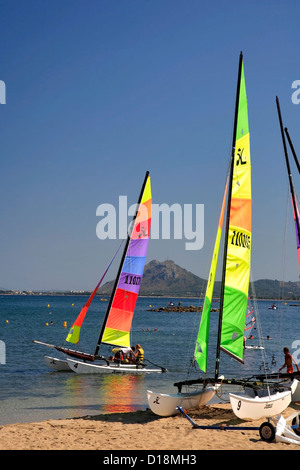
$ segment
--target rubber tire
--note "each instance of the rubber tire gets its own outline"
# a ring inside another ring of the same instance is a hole
[[[293,428],[293,433],[294,431],[296,435],[299,436],[300,436],[300,426],[296,429]],[[292,421],[292,425],[296,425],[297,417],[295,417]],[[300,415],[299,418],[300,420]]]
[[[262,440],[269,442],[272,442],[275,438],[276,431],[274,427],[271,423],[267,422],[262,423],[262,424],[259,429],[259,433]]]

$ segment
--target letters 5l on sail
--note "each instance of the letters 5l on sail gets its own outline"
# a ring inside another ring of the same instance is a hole
[[[222,315],[222,324],[220,348],[241,362],[243,362],[243,342],[250,274],[251,242],[251,176],[250,143],[246,89],[243,64],[241,60],[238,100],[235,130],[234,158],[232,164],[232,177],[229,212],[227,220],[228,228],[227,248]]]

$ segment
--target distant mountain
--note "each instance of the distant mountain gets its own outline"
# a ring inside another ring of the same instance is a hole
[[[198,297],[205,291],[206,281],[177,265],[172,261],[169,260],[162,262],[154,260],[145,265],[143,277],[140,289],[140,295],[147,296],[175,296],[180,297],[184,296],[191,297]],[[114,280],[105,284],[98,292],[104,295],[109,295],[112,290],[114,284]]]
[[[264,280],[258,280],[254,282],[254,292],[252,291],[250,286],[249,292],[253,298],[255,297],[259,299],[280,299],[293,300],[300,301],[300,282],[286,282],[275,280],[262,279]]]
[[[169,260],[162,262],[152,260],[145,266],[144,273],[140,289],[140,295],[145,296],[191,297],[204,297],[207,281],[178,266],[173,261]],[[280,282],[276,280],[259,280],[254,282],[254,291],[250,286],[249,296],[259,299],[270,299],[274,300],[279,299],[296,300],[300,300],[300,284],[297,282]],[[114,284],[114,280],[105,284],[98,292],[102,295],[110,295]],[[221,284],[220,282],[215,282],[214,297],[219,297]]]

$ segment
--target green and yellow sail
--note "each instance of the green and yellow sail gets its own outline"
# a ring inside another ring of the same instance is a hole
[[[205,297],[201,319],[194,355],[200,369],[205,373],[207,369],[208,346],[209,340],[209,330],[211,306],[214,286],[217,267],[223,222],[226,201],[228,180],[227,181],[222,205],[214,248],[212,260]]]
[[[228,232],[225,276],[224,285],[223,305],[221,314],[222,322],[220,349],[226,352],[243,363],[243,345],[245,321],[247,310],[247,305],[250,274],[251,244],[251,214],[252,210],[251,191],[251,175],[250,140],[246,91],[243,62],[241,56],[236,126],[231,188],[229,217],[228,222]]]

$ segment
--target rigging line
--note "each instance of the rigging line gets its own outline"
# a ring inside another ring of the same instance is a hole
[[[103,274],[96,287],[93,291],[91,291],[88,301],[85,303],[85,307],[88,309],[93,299],[93,296],[97,294],[106,275],[114,261],[124,241],[125,240],[121,240],[121,242],[117,248],[110,262],[106,268]],[[63,348],[66,344],[67,341],[66,338],[62,345]],[[97,288],[97,290],[95,294],[94,293]]]
[[[196,317],[198,323],[196,328],[196,319],[192,329],[193,333],[196,332],[196,338],[199,331],[200,325],[202,318],[205,302],[207,290],[210,280],[211,279],[204,280],[203,278],[202,283],[201,294],[203,295],[202,306],[202,311],[201,315],[200,320]],[[193,356],[188,365],[186,369],[187,371],[187,381],[191,374],[192,369],[195,369],[196,365],[196,360],[194,355],[195,351],[195,345],[196,341],[193,339]],[[225,181],[225,185],[222,193],[223,195],[228,184],[229,173],[230,171],[230,161],[227,168],[227,173]],[[220,220],[218,217],[214,233],[217,233],[219,228]],[[213,257],[214,251],[215,242],[212,241],[211,252]],[[216,280],[215,278],[214,286],[212,294],[212,301],[213,301],[215,289],[215,284]],[[210,258],[210,265],[206,272],[210,273],[212,258]],[[198,302],[199,307],[201,302],[201,298],[199,295]],[[190,338],[191,343],[191,338],[195,338],[194,333]],[[207,377],[207,372],[203,374]],[[210,326],[209,324],[209,331],[211,331]],[[209,332],[209,337],[212,335]],[[212,305],[209,307],[212,308]],[[211,321],[208,323],[211,324]],[[223,226],[222,231],[223,233]],[[213,238],[210,239],[213,240]]]
[[[282,301],[282,305],[286,313],[286,308],[284,305],[284,293],[285,285],[284,287],[285,271],[285,267],[287,248],[287,239],[288,221],[289,217],[290,199],[290,194],[288,189],[287,192],[286,203],[285,216],[285,220],[283,236],[282,252],[281,273],[281,288],[280,297],[279,297]],[[281,307],[280,318],[279,338],[276,334],[276,351],[278,354],[282,346],[282,339],[283,317],[283,310]],[[274,346],[275,348],[275,343]]]
[[[280,278],[279,285],[279,300],[284,300],[285,280],[286,261],[287,253],[287,233],[288,229],[289,211],[290,204],[289,203],[290,196],[289,191],[287,191],[287,195],[285,213],[285,221],[283,233],[283,239],[281,257],[282,255],[281,264]]]
[[[262,330],[259,311],[257,301],[254,282],[252,278],[252,274],[250,275],[251,279],[250,285],[253,293],[253,299],[255,316],[257,325],[259,342],[260,346],[264,349],[261,349],[262,361],[263,364],[265,377],[267,378],[268,374],[267,375],[266,360],[266,351],[264,345]],[[269,385],[267,385],[268,394],[270,395],[270,392]]]

